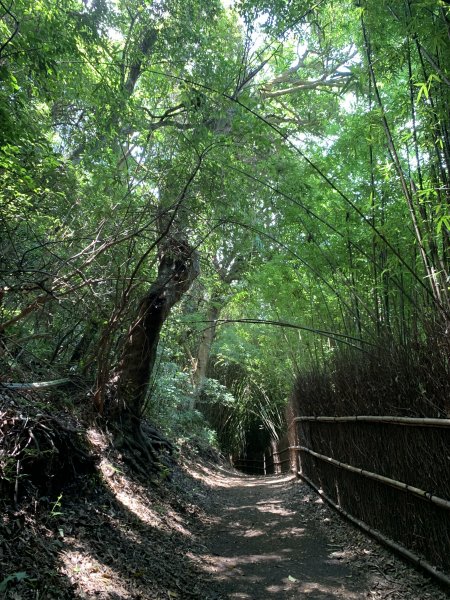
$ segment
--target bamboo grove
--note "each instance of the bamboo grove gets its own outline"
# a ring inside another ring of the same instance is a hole
[[[181,429],[191,428],[207,415],[225,447],[241,448],[249,432],[256,433],[260,424],[275,437],[283,429],[284,409],[295,378],[299,400],[305,407],[323,406],[322,414],[388,414],[448,417],[450,216],[449,207],[450,147],[450,7],[444,0],[293,0],[238,0],[234,4],[199,0],[68,0],[17,1],[0,4],[0,214],[1,218],[0,357],[3,381],[39,381],[71,376],[82,391],[83,402],[117,426],[117,443],[139,446],[146,460],[154,457],[139,433],[143,413],[163,426],[177,418]]]

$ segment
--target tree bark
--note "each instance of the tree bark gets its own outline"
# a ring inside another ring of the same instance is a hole
[[[181,299],[199,273],[198,253],[190,247],[187,241],[167,237],[161,250],[157,277],[140,303],[137,316],[127,335],[117,370],[114,377],[115,385],[115,393],[107,415],[116,426],[119,444],[125,444],[141,450],[147,458],[156,458],[144,440],[141,429],[141,422],[148,386],[155,362],[157,348],[162,327],[168,316],[172,307]]]
[[[216,322],[220,315],[220,310],[217,298],[212,298],[207,314],[207,321],[209,322],[202,334],[199,345],[197,355],[194,373],[193,372],[194,394],[192,398],[190,409],[193,410],[201,392],[202,386],[207,374],[207,370],[211,352],[211,347],[216,335]]]
[[[216,336],[217,324],[224,302],[224,295],[223,290],[215,290],[212,294],[207,311],[206,320],[208,323],[202,334],[199,345],[192,375],[193,381],[194,391],[190,405],[191,410],[195,409],[196,404],[199,399],[204,381],[207,375],[208,364],[210,359],[212,345]],[[243,256],[237,252],[233,252],[226,260],[221,263],[216,256],[213,260],[213,265],[222,285],[225,285],[228,289],[232,282],[238,280],[241,276],[244,264]]]

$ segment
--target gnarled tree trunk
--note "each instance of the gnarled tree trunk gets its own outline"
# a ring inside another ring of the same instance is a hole
[[[153,461],[155,457],[151,441],[144,438],[141,428],[141,419],[149,381],[153,370],[161,329],[172,308],[182,297],[199,273],[199,266],[197,253],[190,246],[187,241],[167,237],[161,250],[157,277],[140,303],[137,316],[128,333],[115,376],[115,394],[107,416],[115,426],[118,444],[140,452],[148,460]]]

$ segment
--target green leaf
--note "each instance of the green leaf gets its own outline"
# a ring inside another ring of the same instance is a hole
[[[15,572],[15,573],[8,575],[0,584],[0,592],[4,592],[7,590],[8,584],[14,581],[19,582],[22,580],[29,578],[29,575],[25,572]]]
[[[419,102],[421,98],[422,94],[424,95],[427,100],[429,97],[429,90],[428,86],[426,82],[422,82],[424,83],[420,83],[414,84],[415,86],[420,88],[419,91],[417,98],[417,102]]]

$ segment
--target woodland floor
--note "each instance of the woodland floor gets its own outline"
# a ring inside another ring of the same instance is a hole
[[[118,455],[106,450],[106,441],[99,432],[90,431],[91,443],[101,451],[98,476],[86,475],[54,497],[37,497],[14,508],[3,500],[0,528],[0,584],[5,588],[0,597],[12,600],[63,600],[71,598],[154,600],[223,600],[234,599],[257,600],[292,600],[296,599],[329,600],[367,598],[373,599],[442,600],[448,597],[439,587],[339,518],[305,485],[289,477],[251,477],[239,474],[223,461],[213,461],[191,450],[185,452],[170,482],[162,478],[145,484],[133,477]]]

